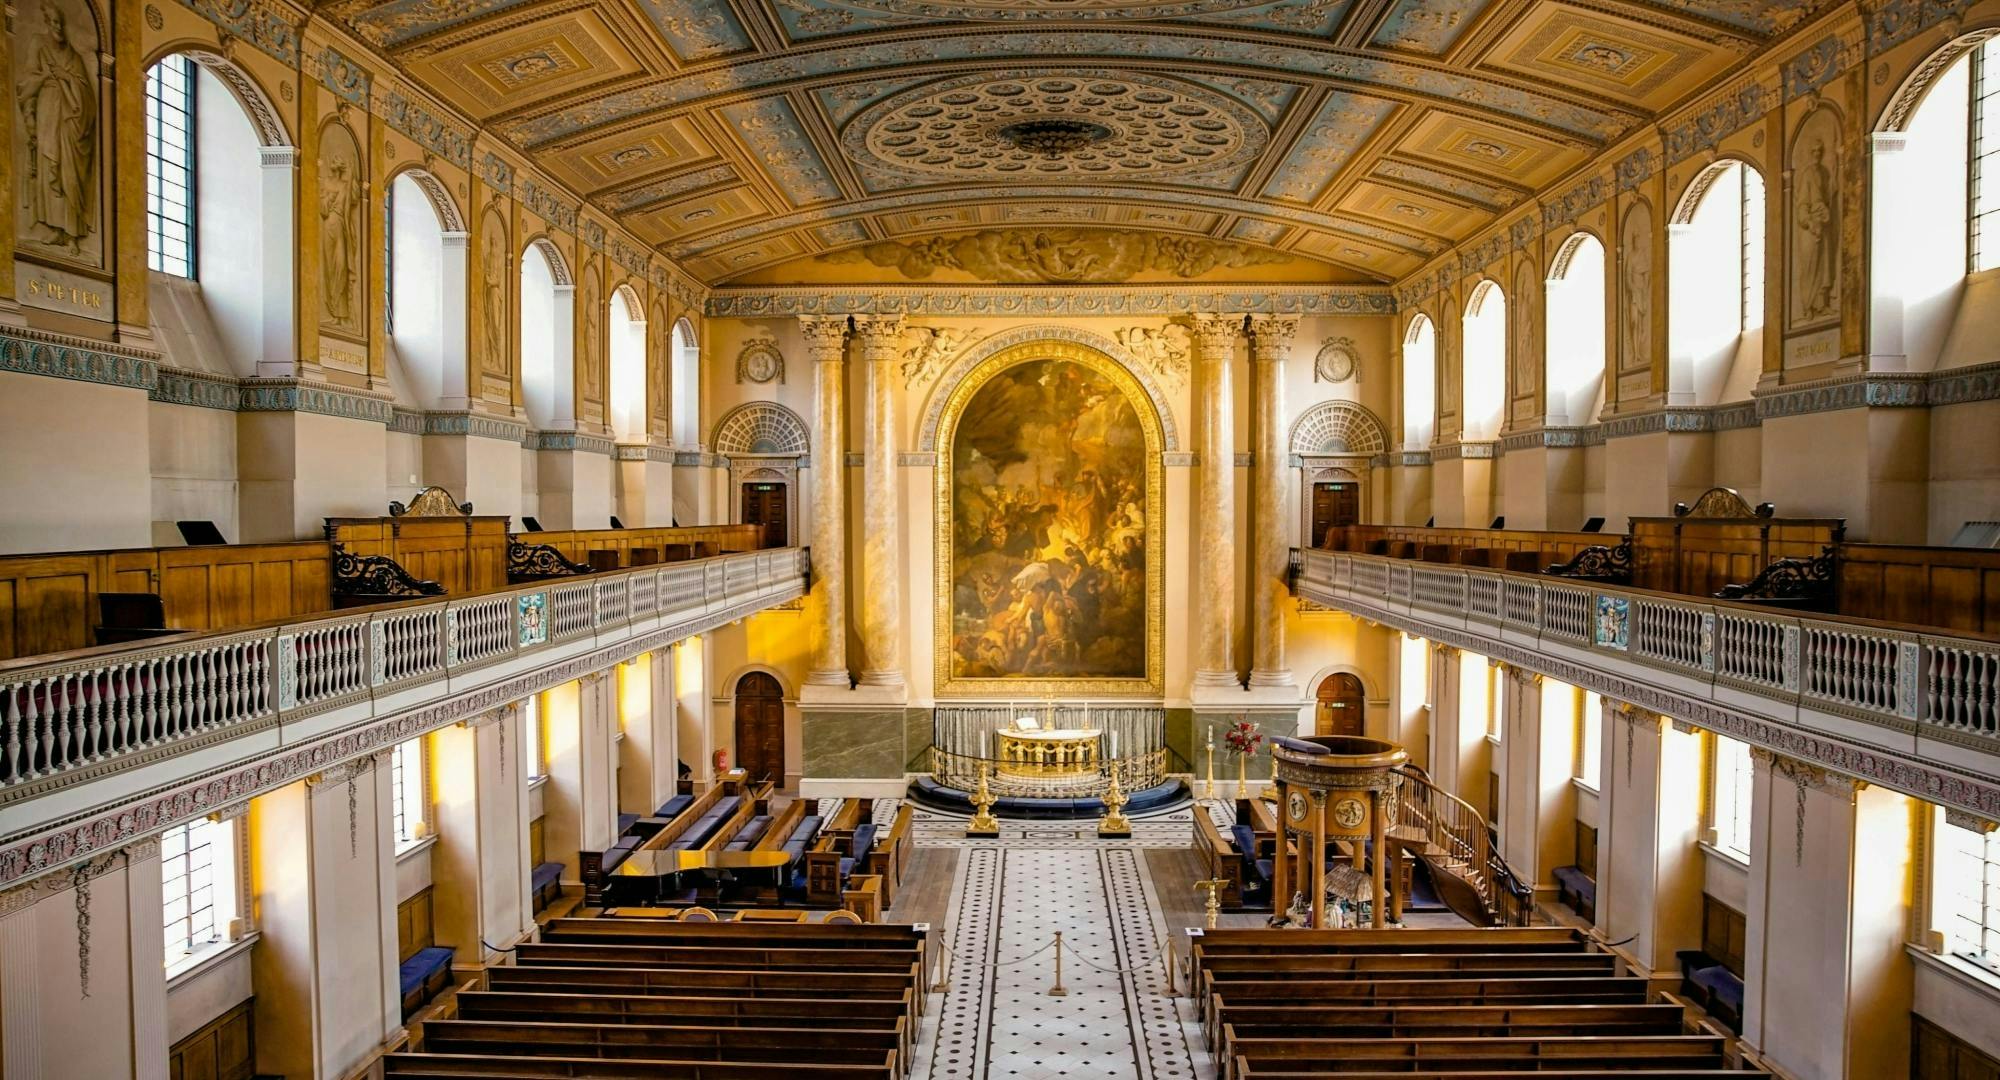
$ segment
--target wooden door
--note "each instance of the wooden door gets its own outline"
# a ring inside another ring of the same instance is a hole
[[[785,779],[784,734],[784,706],[781,687],[771,674],[752,672],[740,679],[735,693],[737,765],[744,769],[751,781],[769,777],[782,787]]]
[[[741,523],[762,526],[761,546],[768,548],[784,547],[789,545],[786,485],[781,483],[749,483],[741,487]]]
[[[1359,484],[1351,482],[1322,482],[1314,484],[1313,497],[1312,528],[1310,542],[1314,547],[1323,544],[1328,528],[1359,524]]]
[[[1364,734],[1364,696],[1362,686],[1357,677],[1344,673],[1334,673],[1323,680],[1318,687],[1316,697],[1316,735],[1324,735],[1360,736]]]

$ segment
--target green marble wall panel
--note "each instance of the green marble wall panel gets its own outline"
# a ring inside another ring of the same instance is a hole
[[[818,779],[899,779],[904,775],[906,726],[905,710],[899,707],[877,710],[824,710],[802,707],[801,714],[803,753],[802,775]]]

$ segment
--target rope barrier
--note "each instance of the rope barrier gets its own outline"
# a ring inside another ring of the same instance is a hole
[[[935,940],[942,953],[930,988],[932,992],[949,992],[953,974],[952,967],[962,962],[977,971],[994,970],[1019,966],[1053,949],[1058,950],[1056,962],[1058,971],[1056,987],[1060,988],[1060,956],[1065,951],[1074,959],[1099,972],[1120,977],[1135,976],[1155,969],[1152,964],[1129,967],[1107,967],[1080,953],[1076,947],[1065,942],[1061,932],[1056,932],[1048,943],[1028,953],[1005,960],[987,961],[979,957],[964,957],[941,936]],[[1166,981],[1164,996],[1173,997],[1178,995],[1170,941],[1161,965]],[[1159,940],[1150,943],[1155,954],[1160,954]]]

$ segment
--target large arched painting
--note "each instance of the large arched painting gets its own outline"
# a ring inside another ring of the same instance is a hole
[[[983,364],[966,378],[947,412],[939,464],[941,525],[940,691],[1048,693],[1157,693],[1159,435],[1151,404],[1128,373],[1092,350],[1056,348],[1073,355],[1053,358],[1042,344],[1026,359]]]

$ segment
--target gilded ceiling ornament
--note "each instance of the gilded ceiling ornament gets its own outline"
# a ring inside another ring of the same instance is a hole
[[[1186,327],[1171,324],[1163,328],[1152,328],[1135,326],[1115,331],[1115,338],[1137,362],[1156,375],[1177,385],[1184,385],[1188,377],[1190,336]]]
[[[1146,270],[1189,279],[1219,268],[1238,268],[1282,262],[1287,258],[1282,253],[1235,243],[1171,235],[1093,228],[1016,228],[932,236],[909,241],[882,241],[816,257],[828,263],[867,262],[880,267],[892,268],[911,278],[928,278],[940,268],[959,270],[989,281],[1022,284],[1121,283]]]
[[[870,105],[842,128],[841,143],[849,158],[880,182],[945,176],[957,180],[1095,178],[1141,176],[1151,179],[1232,171],[1248,164],[1270,141],[1266,124],[1252,109],[1220,92],[1180,79],[1112,70],[1055,68],[979,73],[925,83]]]
[[[763,384],[775,381],[781,385],[785,383],[785,371],[783,355],[775,340],[770,338],[757,338],[745,342],[737,357],[737,382]]]
[[[949,360],[973,336],[970,330],[949,327],[941,328],[912,327],[907,331],[915,337],[915,344],[906,354],[901,366],[901,373],[907,387],[914,389],[931,381]]]

